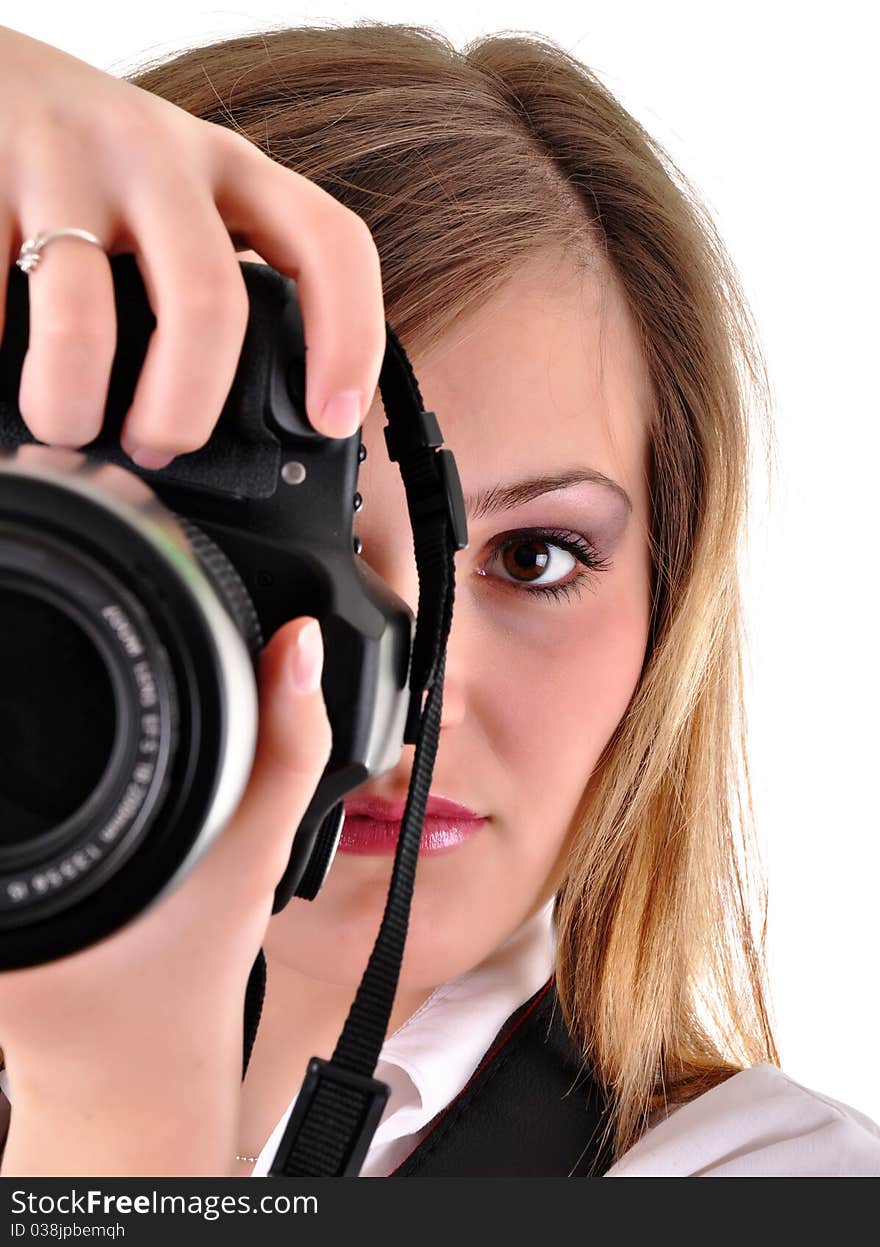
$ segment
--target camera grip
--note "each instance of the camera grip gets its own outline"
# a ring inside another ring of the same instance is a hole
[[[239,262],[250,300],[249,320],[239,362],[227,399],[210,439],[199,450],[177,457],[162,477],[188,486],[247,499],[269,498],[276,490],[281,457],[278,431],[318,438],[305,419],[302,400],[305,390],[305,344],[294,282],[267,265]],[[103,425],[99,436],[81,450],[94,457],[129,468],[133,465],[119,445],[119,436],[134,395],[148,343],[156,322],[134,254],[121,254],[110,258],[117,312],[117,347],[112,366]],[[22,368],[29,341],[29,278],[14,265],[9,271],[4,338],[0,344],[0,451],[37,441],[21,417],[18,400]]]

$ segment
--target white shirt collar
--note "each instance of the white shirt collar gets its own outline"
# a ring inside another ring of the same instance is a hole
[[[547,981],[554,969],[556,941],[552,918],[553,897],[477,966],[438,986],[421,1006],[384,1042],[374,1076],[390,1086],[390,1095],[361,1171],[362,1176],[385,1176],[417,1144],[419,1133],[458,1093],[468,1081],[506,1019]],[[265,1176],[275,1155],[296,1100],[292,1100],[254,1165],[253,1176]]]
[[[553,900],[533,916],[477,966],[438,986],[420,1008],[384,1042],[375,1076],[385,1082],[392,1066],[407,1076],[392,1082],[392,1094],[374,1138],[376,1145],[412,1132],[426,1124],[456,1096],[478,1065],[509,1015],[545,983],[552,972],[555,948],[552,925]]]

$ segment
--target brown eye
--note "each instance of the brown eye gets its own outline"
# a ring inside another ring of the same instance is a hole
[[[504,545],[500,552],[502,565],[513,579],[525,583],[531,583],[538,580],[548,568],[555,571],[560,559],[550,552],[556,550],[561,555],[565,556],[562,561],[563,566],[558,571],[559,576],[564,576],[566,572],[571,570],[575,563],[574,557],[567,551],[561,550],[554,544],[535,538],[519,538]],[[569,567],[565,567],[565,557],[569,560]]]
[[[514,589],[521,587],[524,593],[533,596],[539,594],[558,600],[574,595],[579,596],[586,582],[593,580],[597,574],[611,566],[611,561],[600,556],[589,541],[577,535],[559,534],[542,530],[528,530],[518,534],[509,534],[497,540],[488,563],[501,563],[502,574],[490,577]],[[585,568],[575,577],[563,580],[578,561]],[[485,576],[489,574],[485,569],[479,569],[478,574]]]

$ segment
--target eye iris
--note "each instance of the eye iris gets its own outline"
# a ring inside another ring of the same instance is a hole
[[[504,561],[508,571],[534,573],[532,578],[536,579],[545,569],[549,560],[546,542],[520,540],[509,545],[504,552]],[[539,548],[546,553],[537,555],[533,552]]]

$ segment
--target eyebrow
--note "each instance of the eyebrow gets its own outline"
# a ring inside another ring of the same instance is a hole
[[[547,493],[559,491],[585,482],[599,484],[613,491],[625,504],[628,510],[632,510],[631,499],[622,486],[599,471],[591,468],[578,468],[555,474],[539,475],[502,485],[496,485],[465,497],[465,504],[468,517],[475,521],[498,512],[511,509]]]

